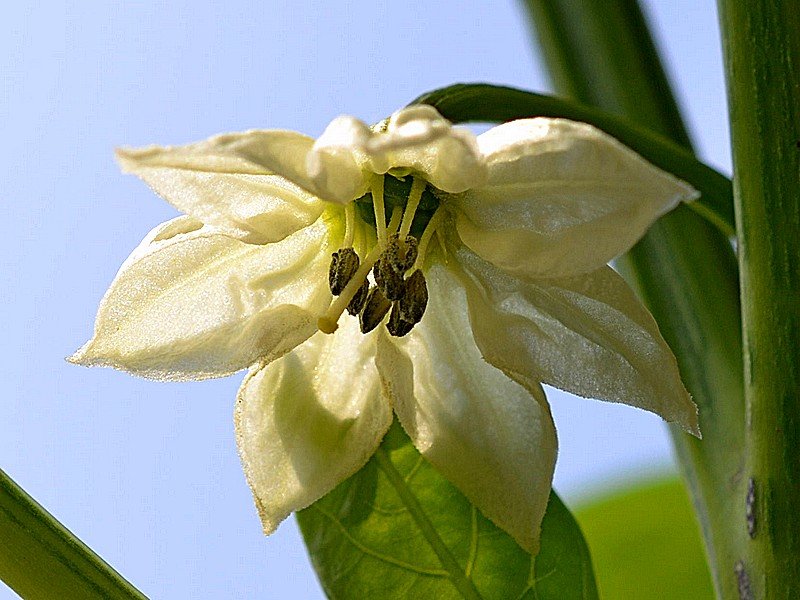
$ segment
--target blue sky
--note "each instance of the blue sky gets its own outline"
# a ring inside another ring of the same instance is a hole
[[[232,422],[233,401],[241,376],[201,383],[161,384],[106,370],[89,370],[69,365],[63,359],[89,338],[97,304],[123,260],[150,228],[176,213],[134,178],[120,174],[112,158],[115,145],[180,144],[221,132],[253,128],[287,128],[316,136],[338,114],[353,114],[368,122],[378,121],[424,91],[453,82],[485,81],[547,91],[548,83],[541,64],[530,46],[520,7],[514,0],[462,3],[418,0],[396,3],[269,0],[265,2],[49,0],[46,11],[40,3],[11,3],[0,25],[0,181],[6,217],[0,222],[2,357],[3,410],[0,414],[0,467],[145,593],[155,598],[322,598],[293,521],[287,521],[273,537],[263,537],[236,454]],[[555,486],[572,503],[612,482],[673,469],[669,439],[658,417],[631,409],[549,393],[561,443]],[[730,168],[725,98],[714,1],[710,0],[652,0],[644,2],[703,158],[726,171]],[[0,597],[14,595],[0,584]]]

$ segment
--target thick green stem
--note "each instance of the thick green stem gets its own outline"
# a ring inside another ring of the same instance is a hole
[[[737,571],[743,584],[749,585],[753,598],[796,598],[800,587],[800,521],[797,517],[800,489],[800,3],[796,0],[719,0],[719,4],[727,77],[734,164],[734,194],[739,246],[744,347],[745,397],[748,417],[745,438],[747,456],[745,476],[752,481],[748,528],[752,539]]]
[[[744,410],[737,268],[729,241],[687,208],[680,208],[659,221],[620,264],[635,285],[659,323],[663,335],[676,354],[684,381],[699,407],[703,441],[694,440],[674,429],[672,437],[688,482],[704,534],[718,594],[723,598],[740,598],[734,565],[740,558],[747,539],[744,516],[746,482],[743,473]],[[527,5],[557,87],[582,102],[597,105],[667,135],[687,147],[691,146],[642,14],[635,0],[527,0]]]
[[[79,598],[89,600],[99,599],[114,600],[146,600],[145,596],[128,582],[39,505],[0,469],[0,579],[25,599]]]

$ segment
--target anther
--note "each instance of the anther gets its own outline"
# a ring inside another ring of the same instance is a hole
[[[398,300],[403,296],[405,288],[405,284],[403,272],[399,272],[393,268],[390,262],[385,255],[378,260],[373,268],[373,274],[377,286],[383,293],[386,298],[390,300]]]
[[[402,337],[411,331],[415,324],[402,319],[400,315],[401,311],[399,305],[399,303],[395,302],[392,308],[389,320],[387,324],[387,329],[392,336],[398,337]]]
[[[418,269],[405,281],[404,295],[398,300],[394,302],[387,326],[389,333],[396,337],[401,337],[407,334],[423,317],[428,301],[428,294],[426,282],[422,271]]]
[[[355,316],[361,312],[366,302],[369,290],[369,283],[365,280],[364,282],[355,294],[346,309],[349,314]]]
[[[400,273],[404,273],[410,269],[414,264],[418,255],[418,241],[412,236],[406,236],[404,242],[401,242],[398,234],[393,234],[389,240],[385,252],[385,257],[395,270]]]
[[[332,294],[336,296],[340,295],[350,280],[354,276],[358,269],[361,261],[353,248],[343,248],[338,251],[333,253],[329,271],[329,284]]]
[[[338,326],[338,321],[342,314],[360,291],[365,282],[370,271],[380,255],[380,247],[375,247],[363,260],[355,273],[349,280],[339,295],[331,303],[325,313],[318,318],[317,323],[318,329],[324,333],[331,334],[337,330]]]
[[[397,302],[399,309],[399,316],[405,321],[415,324],[421,320],[424,314],[428,300],[428,294],[427,285],[423,273],[417,268],[405,282],[405,292],[402,298]]]
[[[369,292],[364,306],[359,316],[360,328],[362,333],[366,334],[374,329],[380,324],[391,307],[391,303],[384,295],[379,288],[373,287]]]

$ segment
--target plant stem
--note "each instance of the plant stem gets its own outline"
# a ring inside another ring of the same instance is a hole
[[[9,477],[0,469],[0,578],[22,597],[28,599],[73,598],[93,599],[146,600],[145,596],[135,588],[38,504]]]
[[[743,478],[744,404],[742,392],[742,364],[737,271],[735,258],[728,240],[683,206],[660,220],[620,264],[634,283],[658,322],[663,335],[677,356],[683,379],[699,407],[703,441],[694,440],[673,428],[672,438],[690,488],[702,528],[718,595],[723,598],[738,598],[738,582],[733,568],[746,542],[743,512],[746,484]],[[690,148],[688,137],[640,8],[635,0],[526,0],[557,87],[582,102],[597,105],[667,135],[680,144]]]
[[[797,517],[800,497],[800,27],[800,2],[793,0],[719,0],[719,8],[726,67],[734,164],[734,195],[739,244],[745,371],[747,478],[752,480],[748,526],[752,539],[738,569],[740,578],[749,582],[751,593],[758,598],[794,598],[800,588],[800,521]]]

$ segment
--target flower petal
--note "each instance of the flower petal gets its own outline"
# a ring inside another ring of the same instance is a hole
[[[150,378],[169,380],[201,379],[228,375],[251,365],[257,360],[277,358],[314,334],[317,315],[324,310],[330,299],[327,283],[327,271],[330,258],[330,234],[321,220],[277,243],[262,246],[246,244],[206,228],[197,229],[198,222],[185,217],[167,223],[155,229],[126,260],[100,304],[96,320],[94,337],[68,360],[88,366],[109,366]]]
[[[235,413],[237,443],[247,479],[252,490],[265,533],[269,534],[292,512],[308,506],[362,467],[375,451],[392,421],[391,406],[381,395],[379,380],[373,361],[374,342],[360,334],[356,319],[347,319],[334,335],[317,334],[294,351],[266,366],[252,370],[240,388]]]
[[[345,204],[363,195],[367,190],[369,175],[362,170],[363,156],[363,147],[372,133],[368,126],[354,117],[342,116],[333,120],[314,144],[306,159],[305,168],[318,195],[330,201]]]
[[[306,159],[314,143],[312,139],[296,132],[273,130],[254,130],[249,132],[219,135],[204,141],[183,146],[161,147],[153,146],[140,149],[119,149],[116,154],[123,170],[138,175],[157,193],[181,211],[217,228],[227,234],[251,243],[267,243],[279,240],[317,220],[325,205],[315,195],[316,184],[306,171]]]
[[[364,149],[368,158],[370,169],[376,173],[385,173],[392,169],[409,169],[418,173],[434,186],[446,192],[457,193],[485,183],[487,175],[483,159],[478,149],[474,135],[468,130],[454,127],[432,107],[427,105],[417,105],[402,109],[393,114],[385,124],[385,129],[374,133]]]
[[[571,278],[522,281],[506,274],[463,247],[451,249],[451,256],[463,269],[462,281],[467,290],[470,317],[476,341],[486,360],[519,381],[539,381],[581,396],[628,404],[653,412],[699,437],[697,408],[682,383],[675,357],[661,336],[655,321],[623,279],[609,267]]]
[[[681,202],[696,199],[697,193],[691,186],[654,166],[613,138],[589,125],[560,119],[537,118],[514,121],[492,129],[478,137],[478,144],[486,159],[489,171],[489,183],[452,199],[449,204],[456,215],[458,233],[466,244],[485,259],[512,273],[536,278],[572,276],[598,269],[630,248],[656,219]]]
[[[406,337],[392,340],[384,333],[379,337],[376,363],[384,383],[384,389],[393,401],[400,421],[418,449],[441,473],[457,486],[482,513],[515,538],[522,547],[531,552],[537,552],[540,525],[548,499],[557,450],[555,430],[542,389],[537,382],[526,381],[526,388],[518,384],[484,361],[475,342],[466,317],[466,295],[457,278],[445,267],[435,264],[427,274],[430,297],[427,313],[420,324]]]

